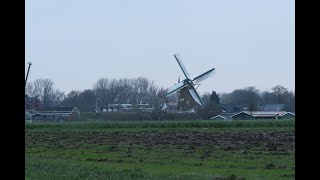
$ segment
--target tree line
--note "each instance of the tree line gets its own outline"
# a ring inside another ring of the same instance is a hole
[[[165,96],[167,89],[157,86],[154,82],[144,77],[140,77],[136,78],[122,78],[118,79],[100,78],[95,82],[92,88],[89,88],[82,91],[74,90],[66,94],[62,91],[54,87],[54,82],[48,78],[40,78],[28,83],[26,87],[26,95],[33,97],[37,96],[42,106],[76,106],[83,112],[92,112],[98,107],[101,109],[106,109],[109,104],[132,104],[147,103],[152,106],[157,110],[159,110],[161,104],[165,102]],[[277,85],[271,88],[272,91],[261,91],[252,86],[234,90],[230,93],[224,93],[218,94],[214,91],[204,93],[201,97],[207,106],[203,109],[199,109],[199,113],[201,113],[205,116],[211,116],[222,112],[222,105],[226,104],[239,105],[246,105],[249,110],[258,110],[259,106],[267,104],[287,104],[285,111],[295,112],[295,92],[290,91],[281,85]]]
[[[290,112],[295,112],[295,92],[290,91],[286,88],[281,85],[277,85],[271,88],[272,92],[266,91],[261,91],[252,86],[247,87],[240,89],[233,90],[231,93],[224,93],[218,94],[213,90],[211,94],[209,93],[204,93],[202,97],[203,101],[208,105],[203,109],[198,110],[202,115],[202,117],[208,118],[218,114],[224,111],[223,105],[228,105],[241,106],[246,107],[248,111],[257,111],[262,106],[268,104],[283,104],[285,105],[283,110]]]
[[[66,94],[58,89],[54,89],[54,82],[47,78],[40,78],[27,84],[26,89],[26,94],[31,97],[37,96],[40,101],[40,104],[44,106],[76,106],[83,112],[93,112],[97,106],[101,109],[106,109],[109,104],[148,104],[155,107],[155,109],[159,109],[161,103],[164,103],[164,98],[167,91],[164,88],[156,86],[153,81],[151,81],[144,77],[139,77],[130,79],[126,78],[116,79],[101,78],[94,84],[92,89],[86,89],[82,91],[74,90]]]

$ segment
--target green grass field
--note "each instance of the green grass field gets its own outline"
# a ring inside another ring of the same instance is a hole
[[[101,122],[61,123],[33,123],[25,125],[25,150],[25,175],[26,179],[221,179],[295,179],[295,120],[264,121],[245,121],[219,122],[207,121],[169,121],[159,122],[155,121],[123,122]]]

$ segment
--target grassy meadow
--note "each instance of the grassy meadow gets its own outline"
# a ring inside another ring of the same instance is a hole
[[[241,179],[245,180],[256,179],[295,179],[295,120],[262,120],[260,121],[136,121],[102,121],[80,122],[48,123],[29,123],[25,125],[25,179],[163,179]]]

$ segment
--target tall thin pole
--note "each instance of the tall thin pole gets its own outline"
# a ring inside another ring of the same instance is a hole
[[[30,66],[33,64],[30,62],[27,63],[29,64],[27,73],[25,81],[25,87],[26,87],[28,76],[30,68]]]
[[[96,111],[97,112],[98,112],[97,107],[97,99],[99,98],[96,98],[96,109],[95,107]]]
[[[97,106],[98,102],[97,104],[98,99],[101,100],[99,99],[101,98],[96,98],[96,112],[98,112],[98,104]]]

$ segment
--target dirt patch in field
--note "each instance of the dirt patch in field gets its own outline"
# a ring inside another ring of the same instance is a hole
[[[246,130],[237,130],[235,131],[231,129],[225,130],[210,130],[202,131],[190,129],[169,129],[167,130],[144,130],[132,132],[130,131],[115,131],[111,132],[91,131],[52,131],[46,132],[26,131],[25,139],[26,141],[26,148],[34,146],[43,146],[47,148],[57,148],[61,149],[76,148],[88,148],[101,145],[106,145],[114,148],[128,146],[139,146],[147,149],[173,145],[179,149],[190,150],[212,148],[219,148],[227,151],[230,150],[240,150],[238,149],[249,150],[256,149],[256,150],[285,152],[286,151],[293,151],[295,147],[295,130]]]

